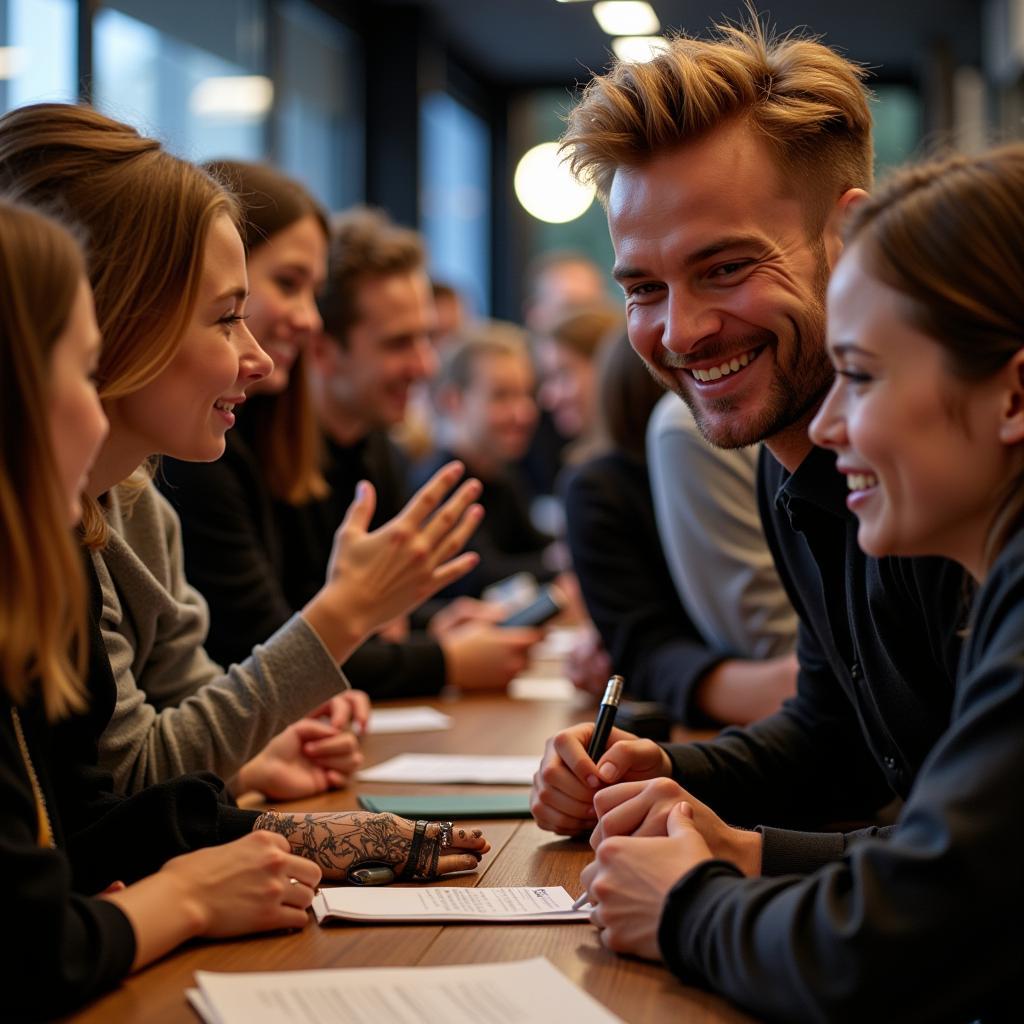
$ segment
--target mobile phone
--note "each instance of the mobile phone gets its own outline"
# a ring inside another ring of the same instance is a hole
[[[566,602],[564,596],[558,588],[551,583],[542,587],[539,596],[529,604],[508,616],[498,624],[507,627],[536,626],[542,625],[559,614],[564,608]]]

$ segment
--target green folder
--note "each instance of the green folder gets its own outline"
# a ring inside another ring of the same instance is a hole
[[[358,799],[361,807],[374,812],[387,812],[414,819],[449,819],[526,818],[530,817],[529,794],[480,794],[473,793],[429,796],[413,795],[371,795],[361,794]]]

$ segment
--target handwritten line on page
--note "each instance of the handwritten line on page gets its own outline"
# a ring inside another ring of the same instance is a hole
[[[300,1021],[305,1024],[421,1024],[425,1021],[442,1021],[446,1024],[566,1024],[621,1024],[621,1020],[565,978],[548,960],[540,958],[516,962],[433,967],[359,968],[281,972],[237,973],[196,972],[197,989],[188,990],[189,1001],[207,1024],[281,1024]]]
[[[416,754],[403,754],[359,772],[359,777],[362,781],[435,784],[446,783],[465,783],[529,785],[539,763],[540,755],[515,756]]]
[[[347,887],[321,888],[313,902],[313,909],[319,923],[332,918],[362,922],[419,922],[423,921],[529,923],[560,922],[586,922],[589,918],[589,906],[573,912],[573,900],[563,887],[478,887],[382,888],[366,889]]]
[[[367,732],[373,734],[438,731],[450,729],[452,725],[451,717],[427,706],[415,706],[413,707],[376,709],[371,712]]]

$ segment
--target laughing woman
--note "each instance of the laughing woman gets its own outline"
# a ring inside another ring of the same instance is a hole
[[[671,782],[630,784],[613,797],[645,801],[666,839],[598,838],[598,857],[582,878],[598,905],[593,917],[611,948],[662,958],[682,978],[700,978],[755,1012],[779,1020],[1003,1021],[1019,1019],[1024,869],[1024,386],[1024,145],[1012,145],[975,158],[956,158],[906,170],[855,211],[828,294],[828,346],[838,377],[810,429],[813,441],[837,454],[836,469],[846,477],[860,546],[872,556],[942,556],[960,563],[974,580],[973,595],[965,594],[965,640],[950,723],[926,759],[893,829],[846,837],[842,856],[810,875],[744,879],[734,864],[713,858],[693,819],[695,804]],[[898,563],[879,562],[880,571],[900,572]],[[929,594],[921,594],[922,614],[929,615]]]
[[[85,229],[97,315],[104,342],[96,376],[111,430],[95,462],[84,512],[85,533],[103,596],[101,626],[117,685],[117,707],[101,741],[101,761],[122,791],[135,791],[183,772],[209,768],[234,785],[288,798],[321,788],[323,765],[308,762],[294,733],[279,735],[255,762],[250,761],[278,732],[347,687],[337,666],[367,634],[473,567],[475,555],[456,556],[479,517],[476,482],[466,482],[438,514],[426,521],[461,470],[449,465],[392,521],[371,534],[366,531],[375,504],[372,488],[364,484],[339,531],[324,588],[247,659],[223,672],[202,648],[208,622],[205,604],[184,578],[178,518],[153,485],[146,464],[161,453],[199,462],[218,458],[247,389],[270,373],[273,365],[244,324],[248,283],[236,201],[210,175],[166,153],[158,143],[87,108],[39,104],[0,117],[0,189],[26,201],[50,204]]]

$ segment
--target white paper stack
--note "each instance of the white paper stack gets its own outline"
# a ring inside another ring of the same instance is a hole
[[[589,905],[573,912],[573,900],[563,887],[432,887],[387,888],[328,887],[318,891],[312,906],[318,921],[338,919],[356,922],[396,923],[401,922],[549,923],[560,922],[585,922],[589,920]]]
[[[196,972],[197,988],[186,992],[190,1003],[207,1024],[354,1024],[421,1024],[425,1021],[447,1024],[480,1024],[482,1006],[491,1010],[487,1020],[499,1020],[504,1024],[621,1024],[620,1019],[570,982],[544,958],[516,962],[432,967],[342,969],[282,972],[230,973]]]
[[[540,761],[540,753],[536,755],[516,756],[419,754],[403,754],[360,772],[359,779],[370,782],[442,784],[440,783],[462,783],[530,785]]]

